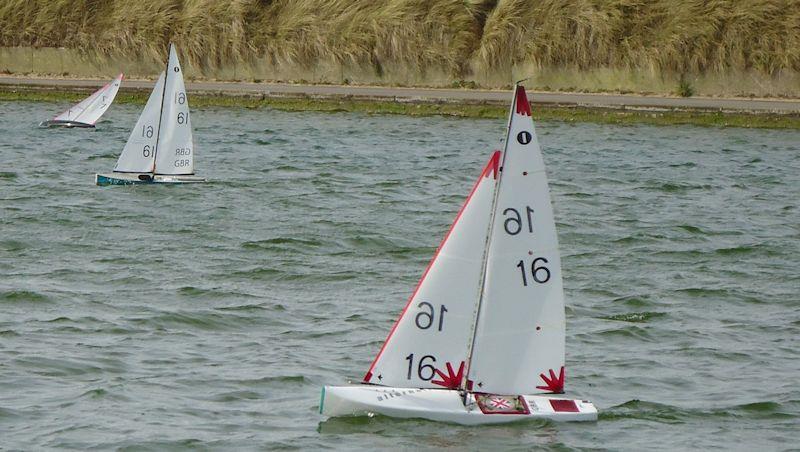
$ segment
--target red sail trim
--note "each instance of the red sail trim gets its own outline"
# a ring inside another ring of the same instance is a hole
[[[120,86],[124,78],[124,73],[121,73],[117,76],[120,78],[119,82]],[[102,90],[108,87],[112,84],[113,81],[112,79],[112,82],[111,82],[107,84],[102,88],[100,89]],[[94,121],[96,122],[91,123],[92,125],[96,124],[97,120]],[[100,91],[99,89],[98,92]]]
[[[522,115],[531,116],[530,104],[527,98],[525,90],[523,86],[519,85],[518,84],[516,92],[516,113]]]
[[[564,393],[565,374],[565,370],[564,366],[561,366],[560,372],[557,377],[553,369],[549,370],[550,379],[543,373],[540,374],[540,376],[545,383],[545,386],[536,386],[537,389],[540,389],[554,393]]]
[[[496,181],[499,168],[501,152],[502,151],[496,150],[491,157],[484,170],[482,174],[483,177],[489,177],[489,171],[492,170],[492,176]]]
[[[496,149],[490,158],[477,181],[472,188],[466,200],[459,211],[449,230],[440,244],[409,299],[391,330],[379,352],[373,361],[362,382],[369,383],[373,375],[373,371],[376,364],[390,340],[401,320],[405,315],[408,309],[437,258],[441,249],[442,249],[455,227],[484,177],[488,177],[488,174],[491,168],[496,179],[501,152]]]
[[[452,367],[450,362],[446,362],[447,375],[438,369],[435,369],[435,372],[442,380],[431,380],[431,383],[450,389],[458,389],[460,386],[463,378],[465,362],[461,361],[458,372],[455,372]]]

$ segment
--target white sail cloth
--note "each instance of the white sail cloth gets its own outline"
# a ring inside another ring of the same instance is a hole
[[[54,118],[55,121],[68,121],[94,125],[110,106],[115,98],[120,87],[123,78],[123,74],[119,74],[116,78],[96,91],[90,96],[73,106]]]
[[[181,68],[174,45],[171,44],[166,72],[166,85],[164,92],[161,126],[158,139],[155,168],[155,174],[172,175],[186,175],[194,173],[193,166],[194,149],[188,102]]]
[[[501,394],[532,394],[542,392],[563,392],[565,351],[565,320],[563,287],[557,235],[545,169],[524,87],[517,86],[495,207],[487,258],[485,280],[472,353],[467,377],[482,391]]]
[[[486,240],[500,154],[498,150],[489,161],[420,281],[415,291],[364,379],[367,382],[399,387],[438,388],[459,388],[463,375],[479,289]]]
[[[166,70],[162,72],[126,144],[114,170],[118,172],[151,173],[162,175],[188,175],[194,173],[193,164],[194,150],[188,102],[180,65],[174,45],[170,44],[168,64]]]
[[[127,172],[142,173],[153,172],[161,111],[161,107],[166,73],[162,72],[159,77],[137,122],[131,133],[114,169],[117,172]]]
[[[365,377],[363,382],[396,387],[464,389],[499,394],[531,394],[543,392],[563,392],[565,349],[565,320],[563,287],[557,237],[545,169],[524,88],[517,86],[510,114],[508,137],[504,151],[493,156],[382,348]]]

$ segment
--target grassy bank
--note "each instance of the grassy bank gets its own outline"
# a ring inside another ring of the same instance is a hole
[[[121,64],[134,61],[141,67],[162,61],[167,42],[176,41],[190,70],[202,78],[365,83],[442,86],[460,84],[498,87],[532,74],[541,76],[534,88],[555,90],[638,91],[800,97],[800,5],[797,0],[390,0],[143,0],[132,2],[119,0],[6,0],[0,4],[0,47],[68,48],[92,59],[105,58]]]
[[[508,106],[500,105],[464,103],[421,103],[341,99],[314,99],[307,97],[268,97],[240,95],[192,94],[191,108],[220,107],[247,108],[251,109],[270,108],[286,111],[354,112],[373,114],[395,114],[417,116],[437,115],[473,118],[504,119],[508,114]],[[688,125],[724,127],[769,128],[780,129],[800,129],[800,115],[755,114],[694,111],[650,111],[579,107],[544,107],[536,105],[532,110],[535,120],[550,120],[568,122],[589,122],[613,124]],[[33,89],[18,90],[0,86],[0,101],[78,102],[86,96],[86,92]],[[144,105],[150,92],[126,90],[119,92],[115,102],[120,103]]]

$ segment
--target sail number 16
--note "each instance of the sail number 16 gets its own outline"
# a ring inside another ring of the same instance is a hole
[[[417,376],[420,380],[429,381],[435,376],[436,369],[432,363],[436,363],[436,358],[431,355],[425,355],[417,362]],[[408,362],[407,380],[412,380],[412,372],[414,361],[414,353],[412,353],[405,357]]]
[[[523,219],[520,212],[516,209],[512,208],[507,208],[503,211],[503,215],[507,217],[504,221],[503,225],[506,233],[513,236],[519,234],[523,229]],[[534,211],[530,206],[526,206],[525,211],[527,219],[527,230],[529,233],[533,233],[533,225],[532,218]]]
[[[433,304],[426,302],[421,302],[416,306],[420,308],[420,312],[415,316],[415,324],[420,329],[426,330],[433,326],[437,316]],[[442,331],[444,320],[444,315],[448,310],[444,305],[440,305],[438,320],[438,331]]]
[[[516,266],[516,267],[520,269],[523,286],[528,286],[528,275],[530,275],[535,283],[543,284],[549,281],[551,274],[550,270],[543,265],[548,263],[547,259],[543,257],[539,257],[534,259],[530,265],[530,272],[524,260],[520,260]]]

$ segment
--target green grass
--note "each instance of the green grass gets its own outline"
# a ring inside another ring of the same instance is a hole
[[[270,108],[285,111],[352,112],[372,114],[393,114],[415,116],[430,116],[437,115],[470,118],[505,119],[509,109],[503,105],[460,103],[419,103],[342,99],[297,97],[226,96],[222,95],[193,94],[190,102],[192,108],[223,107],[257,109]],[[549,107],[533,106],[533,118],[538,121],[585,122],[608,124],[693,125],[701,126],[788,129],[800,129],[800,115],[756,114],[695,111],[650,111],[576,107]],[[0,87],[0,101],[76,102],[86,97],[86,92],[76,92],[34,89],[16,90]],[[119,103],[144,105],[149,95],[148,91],[120,91],[115,101]]]

